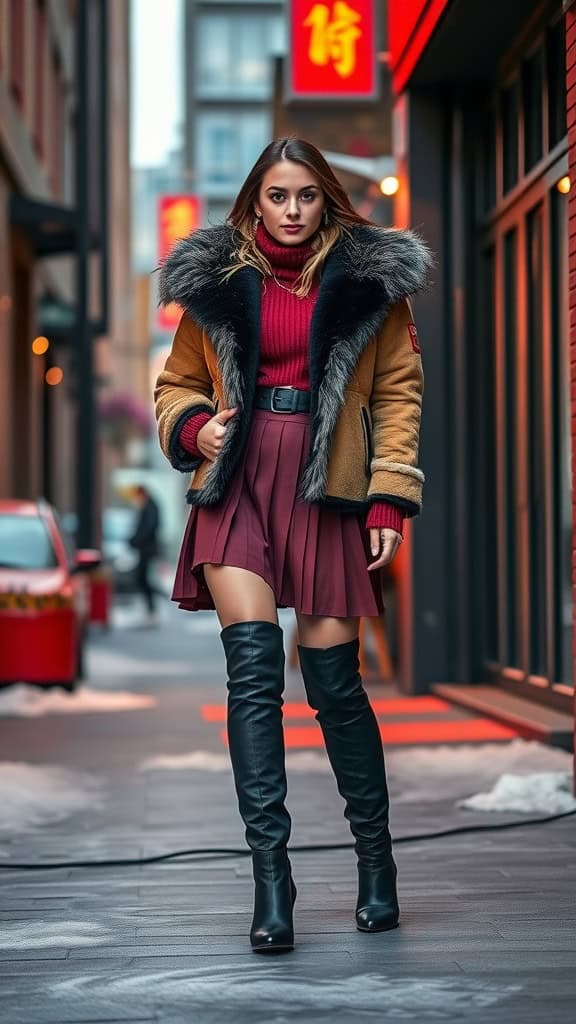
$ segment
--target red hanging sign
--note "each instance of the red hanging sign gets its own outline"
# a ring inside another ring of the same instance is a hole
[[[158,206],[158,253],[159,263],[164,260],[172,248],[176,241],[187,236],[201,225],[202,208],[199,197],[191,195],[160,196]],[[163,329],[172,329],[177,326],[182,314],[181,308],[175,303],[171,303],[167,306],[158,308],[157,313],[157,326]]]
[[[288,64],[289,77],[287,90],[290,99],[375,98],[377,94],[377,78],[376,71],[377,41],[376,20],[373,0],[329,0],[325,3],[314,0],[290,0],[290,56]]]

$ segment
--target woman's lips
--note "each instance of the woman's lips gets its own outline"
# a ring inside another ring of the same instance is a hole
[[[282,229],[288,233],[293,234],[297,233],[303,229],[304,225],[282,225]]]

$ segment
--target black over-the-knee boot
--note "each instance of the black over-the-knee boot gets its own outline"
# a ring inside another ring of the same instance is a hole
[[[282,713],[285,661],[282,629],[276,624],[265,621],[246,621],[228,625],[221,632],[228,672],[228,708],[227,723],[229,747],[240,813],[246,827],[246,841],[251,849],[255,891],[254,914],[250,934],[251,947],[258,952],[278,952],[292,949],[294,945],[292,912],[296,893],[287,852],[287,845],[291,829],[291,818],[284,804],[287,791]]]
[[[358,860],[358,898],[356,908],[356,925],[362,931],[381,931],[397,927],[399,916],[396,883],[397,871],[392,852],[392,842],[389,829],[389,800],[382,743],[377,722],[362,683],[358,659],[359,643],[357,639],[327,648],[311,648],[298,645],[300,663],[309,704],[317,713],[315,717],[321,726],[328,756],[335,775],[339,791],[346,802],[345,814],[350,824]]]

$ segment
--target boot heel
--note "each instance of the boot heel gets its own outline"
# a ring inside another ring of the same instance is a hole
[[[292,951],[294,947],[294,935],[292,914],[296,895],[296,888],[291,876],[290,864],[285,850],[254,851],[252,855],[255,890],[254,915],[250,932],[250,940],[253,951],[260,953],[276,953]]]

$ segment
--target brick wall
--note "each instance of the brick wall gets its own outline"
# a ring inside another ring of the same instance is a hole
[[[569,248],[570,362],[571,384],[570,390],[572,405],[571,411],[572,455],[572,482],[573,522],[575,526],[572,548],[572,571],[573,591],[576,595],[576,487],[574,483],[576,479],[576,2],[565,3],[566,15],[567,77],[567,114],[569,165],[569,172],[572,185],[568,202],[569,216]],[[574,658],[575,668],[574,677],[576,680],[576,614],[574,614]],[[575,729],[575,777],[576,781],[576,727]],[[573,606],[576,611],[576,599]]]

